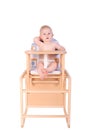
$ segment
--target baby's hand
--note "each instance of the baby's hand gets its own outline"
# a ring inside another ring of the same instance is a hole
[[[60,48],[61,51],[65,51],[65,49],[62,45]]]
[[[35,37],[33,41],[36,43],[39,41],[40,41],[40,37]]]

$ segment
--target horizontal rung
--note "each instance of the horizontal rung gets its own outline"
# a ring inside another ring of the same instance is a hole
[[[23,115],[23,118],[31,118],[29,117],[34,118],[61,118],[68,117],[68,115]]]
[[[51,83],[49,84],[53,83],[51,84],[56,83],[60,83],[57,81],[32,81],[32,83],[38,83],[36,84],[41,83],[39,84],[44,83],[44,84]]]
[[[26,51],[25,52],[25,53],[30,55],[31,54],[65,54],[67,52],[65,51],[58,51],[60,50],[56,51],[48,51],[50,50],[44,51],[36,51],[28,50]]]
[[[61,91],[63,90],[60,91],[56,90],[58,91],[52,90],[54,91],[49,91],[43,90],[45,91],[40,91],[36,90],[38,91],[34,90],[30,90],[26,91],[27,90],[23,89],[23,92],[30,93],[68,93],[70,91],[66,90]]]
[[[61,76],[62,75],[54,75],[56,76],[52,75],[48,75],[48,80],[50,78],[54,79],[59,78],[60,80]],[[36,78],[40,78],[40,76],[38,75],[30,75],[32,79],[33,77],[35,79]]]

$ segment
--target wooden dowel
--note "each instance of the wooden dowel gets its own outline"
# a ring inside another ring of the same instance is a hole
[[[28,93],[68,93],[68,90],[63,91],[65,90],[62,91],[58,90],[57,91],[53,90],[54,91],[48,90],[50,91],[42,90],[44,91],[40,90],[41,91],[37,90],[28,90],[28,91],[24,89],[23,88],[23,92]]]
[[[29,117],[34,118],[64,118],[69,116],[67,115],[23,115],[24,118],[31,118]]]
[[[25,53],[30,55],[31,54],[65,54],[67,52],[65,51],[36,51],[28,50],[26,51],[25,52]]]

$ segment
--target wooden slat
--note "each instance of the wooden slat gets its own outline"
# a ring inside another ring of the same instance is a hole
[[[58,91],[52,90],[54,91],[48,91],[44,90],[44,91],[39,90],[41,91],[35,90],[28,90],[28,91],[24,89],[23,88],[23,92],[28,93],[68,93],[68,90],[63,91],[65,90],[61,91],[63,90],[60,91],[56,90]]]
[[[48,78],[60,78],[62,76],[58,75],[54,75],[56,74],[52,75],[48,75]],[[30,77],[35,78],[40,78],[40,76],[38,75],[33,75]],[[45,79],[47,79],[46,77]]]
[[[42,84],[51,84],[49,83],[55,84],[60,82],[58,81],[32,81],[32,83],[36,83],[39,84],[37,83]]]
[[[67,115],[23,115],[24,118],[31,118],[29,117],[34,118],[64,118],[69,116]]]
[[[24,52],[27,54],[65,54],[67,52],[65,51],[36,51],[28,50]]]

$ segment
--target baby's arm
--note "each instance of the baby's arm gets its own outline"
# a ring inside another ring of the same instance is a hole
[[[43,46],[43,42],[41,40],[40,42],[40,37],[35,37],[34,39],[34,43],[36,43],[39,47]]]

